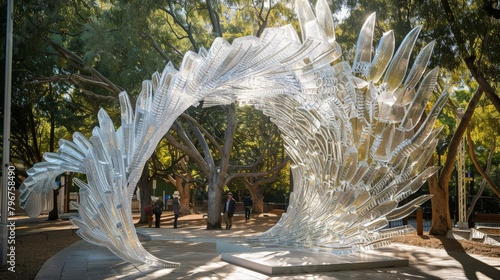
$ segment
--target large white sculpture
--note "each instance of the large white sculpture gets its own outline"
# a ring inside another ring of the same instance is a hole
[[[414,230],[410,227],[384,229],[390,221],[407,216],[430,196],[422,196],[404,205],[399,203],[416,191],[438,168],[426,166],[434,150],[439,129],[434,128],[436,118],[447,98],[446,94],[441,95],[426,118],[422,119],[425,107],[436,86],[438,70],[434,69],[424,74],[434,43],[429,44],[416,56],[408,75],[407,70],[414,43],[420,31],[419,26],[411,31],[394,54],[395,44],[393,32],[386,32],[374,53],[371,46],[376,16],[370,16],[361,30],[352,67],[340,59],[341,49],[335,40],[333,20],[326,0],[319,0],[314,11],[306,0],[297,0],[296,6],[302,32],[302,41],[291,26],[267,29],[260,38],[249,36],[236,39],[230,44],[220,37],[216,39],[209,51],[202,49],[199,53],[187,52],[178,71],[169,63],[161,74],[155,73],[151,80],[144,81],[134,114],[126,92],[120,93],[121,111],[121,126],[117,131],[104,109],[99,112],[99,126],[94,128],[90,140],[80,133],[73,134],[73,141],[60,140],[58,152],[44,154],[45,163],[35,163],[21,189],[21,204],[31,216],[38,216],[41,211],[39,196],[55,188],[55,177],[67,171],[87,174],[87,181],[73,180],[80,188],[81,203],[77,205],[80,216],[71,221],[79,227],[78,234],[88,242],[107,247],[124,260],[156,266],[174,267],[179,264],[159,260],[144,250],[137,237],[131,215],[131,197],[147,160],[176,118],[188,108],[203,100],[205,106],[234,103],[255,106],[269,116],[282,132],[287,151],[293,161],[294,190],[286,213],[275,226],[254,239],[289,246],[341,253],[370,249],[388,243],[389,238]]]

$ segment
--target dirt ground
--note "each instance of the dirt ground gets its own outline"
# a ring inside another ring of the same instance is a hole
[[[449,238],[442,236],[434,236],[424,232],[424,235],[420,236],[415,233],[400,237],[395,238],[393,242],[423,247],[438,249],[444,249],[449,252],[467,252],[465,253],[491,257],[500,258],[500,246],[494,246],[471,240],[458,240]],[[490,234],[500,235],[500,229],[494,231],[490,231]]]
[[[3,266],[0,272],[0,279],[34,279],[40,269],[47,260],[58,252],[77,241],[82,239],[71,230],[56,230],[54,231],[47,231],[47,232],[16,236],[15,257],[15,273],[7,270],[10,265]]]
[[[16,262],[15,273],[8,271],[8,265],[3,267],[0,271],[0,279],[34,279],[37,273],[47,260],[61,250],[81,239],[71,227],[69,221],[60,221],[54,222],[43,221],[40,225],[36,224],[19,228],[19,234],[16,238]],[[464,252],[491,257],[500,258],[500,246],[496,246],[486,245],[476,241],[449,239],[445,237],[433,236],[424,233],[424,235],[410,234],[406,236],[395,238],[393,242],[440,249],[444,249],[450,252]],[[273,225],[278,219],[278,217],[261,217],[254,219],[252,224],[257,225],[264,230]],[[190,227],[205,227],[205,219],[188,219],[187,215],[183,220],[183,226]],[[235,217],[235,226],[246,226],[243,217]],[[490,230],[489,234],[495,234],[500,235],[500,229],[495,230]],[[168,215],[163,217],[168,224],[171,218]],[[144,227],[144,225],[137,225],[137,227]],[[37,226],[44,229],[48,230],[37,229]]]

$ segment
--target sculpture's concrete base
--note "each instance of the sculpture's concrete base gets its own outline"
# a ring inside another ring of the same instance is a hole
[[[467,230],[469,229],[469,225],[468,222],[459,222],[461,221],[457,222],[456,227],[459,229],[463,229]]]
[[[221,255],[223,261],[234,264],[262,273],[270,275],[287,274],[296,274],[333,271],[369,269],[388,267],[409,266],[409,259],[388,257],[363,253],[344,255],[336,255],[324,253],[312,252],[298,249],[270,248],[250,243],[234,243],[219,241],[217,243],[217,250]]]

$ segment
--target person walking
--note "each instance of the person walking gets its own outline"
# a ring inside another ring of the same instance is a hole
[[[245,221],[248,221],[250,218],[251,209],[253,205],[253,201],[250,195],[247,193],[243,199],[244,206],[245,210]]]
[[[173,195],[173,199],[172,204],[174,215],[174,228],[177,228],[178,226],[178,222],[180,203],[179,199],[180,201],[179,191],[175,191]]]
[[[153,215],[153,203],[149,203],[144,209],[145,214],[148,220],[148,227],[150,228],[152,227]]]
[[[154,216],[155,214],[155,228],[160,228],[160,223],[162,212],[162,211],[164,204],[162,200],[163,199],[158,199],[155,203],[153,210]]]
[[[232,220],[235,210],[236,206],[236,202],[233,198],[233,195],[230,191],[227,195],[227,198],[223,208],[223,214],[224,220],[226,224],[226,229],[231,229],[232,225]]]

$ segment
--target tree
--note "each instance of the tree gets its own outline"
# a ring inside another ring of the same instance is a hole
[[[492,47],[500,43],[497,37],[488,35],[500,27],[499,23],[494,23],[490,18],[484,15],[484,11],[473,4],[473,7],[461,6],[457,3],[452,7],[448,0],[442,0],[441,3],[452,32],[460,56],[479,86],[469,103],[468,108],[448,148],[448,154],[447,159],[439,180],[439,188],[443,189],[447,189],[453,168],[453,163],[457,150],[459,141],[463,136],[477,104],[483,92],[485,92],[488,98],[500,113],[500,100],[490,83],[497,83],[498,71],[492,71],[487,77],[480,68],[494,70],[489,66],[499,62],[493,57],[497,57],[491,51]],[[449,221],[440,219],[440,223],[434,221],[433,217],[433,223],[430,234],[444,235],[450,228],[450,223],[444,224]],[[439,217],[444,217],[446,213],[442,206],[436,203],[436,207],[440,213]],[[457,17],[465,19],[467,24],[458,23],[456,19]],[[438,197],[441,201],[448,198],[443,195]]]
[[[494,152],[496,148],[496,143],[494,143],[489,153],[487,162],[486,171],[484,171],[477,161],[475,154],[474,148],[472,143],[470,130],[468,130],[467,135],[467,140],[469,149],[469,153],[472,160],[477,170],[481,170],[480,173],[490,174],[491,169],[491,165],[493,157]],[[466,217],[468,221],[471,216],[476,203],[483,193],[486,184],[488,180],[492,183],[492,182],[488,175],[486,175],[487,179],[483,179],[480,184],[480,188],[476,194],[472,199],[469,207],[467,210]],[[492,189],[495,190],[497,189],[494,183]]]
[[[179,149],[198,165],[201,171],[205,176],[208,187],[208,208],[207,229],[217,229],[221,228],[221,205],[222,189],[234,176],[228,176],[228,172],[230,168],[230,157],[233,146],[234,136],[236,129],[236,110],[234,104],[225,106],[222,108],[225,118],[224,133],[219,135],[210,134],[209,130],[204,127],[192,117],[186,114],[182,117],[186,122],[184,126],[179,122],[174,123],[173,129],[180,140],[179,142],[173,135],[167,135],[166,138],[173,146]],[[183,17],[177,11],[179,9],[171,5],[165,11],[182,30],[186,35],[195,50],[197,50],[197,46],[190,31],[192,26],[189,22],[189,16]],[[218,36],[223,37],[222,28],[218,19],[220,12],[218,12],[211,1],[207,1],[206,10],[211,23],[213,32]],[[259,23],[259,29],[266,26],[268,22],[266,20]],[[266,9],[262,3],[259,9],[261,15]],[[269,16],[265,16],[258,19],[269,19]],[[268,14],[274,8],[269,6]],[[199,117],[195,119],[207,119]],[[223,11],[221,6],[219,11]],[[218,129],[214,129],[216,134]],[[216,139],[221,139],[220,143]],[[193,114],[197,111],[191,111]]]
[[[77,105],[97,110],[100,106],[105,107],[112,118],[118,121],[117,94],[125,89],[131,89],[132,93],[138,91],[141,81],[170,61],[176,64],[181,63],[182,55],[189,49],[199,51],[204,46],[209,46],[215,36],[223,36],[230,39],[235,37],[229,30],[235,26],[232,22],[248,24],[247,19],[255,20],[254,28],[244,30],[244,36],[248,33],[260,34],[264,27],[283,20],[285,14],[289,17],[289,8],[282,3],[273,4],[265,1],[251,2],[243,1],[227,2],[238,12],[233,16],[227,6],[211,1],[185,1],[173,2],[143,1],[139,2],[119,1],[102,1],[97,5],[88,5],[83,2],[65,2],[39,1],[18,6],[25,16],[21,24],[23,28],[19,28],[20,42],[33,53],[45,57],[47,68],[43,73],[36,71],[31,72],[30,79],[69,85],[68,93],[73,100],[84,99]],[[178,122],[167,139],[183,138],[188,129],[194,138],[184,142],[190,150],[186,155],[199,166],[211,191],[209,197],[211,208],[209,212],[210,228],[220,228],[220,208],[219,203],[223,186],[228,182],[227,175],[236,122],[235,105],[229,105],[221,110],[189,110],[193,117],[186,115],[186,121]],[[204,114],[225,119],[224,130],[220,135],[220,129],[209,132],[194,121]],[[147,179],[139,182],[141,191],[145,191]],[[211,152],[221,153],[215,155],[217,162]],[[144,171],[144,176],[148,176],[148,172]],[[212,28],[206,27],[209,22]],[[209,148],[208,143],[215,146]],[[197,160],[192,155],[198,155]]]
[[[177,172],[173,175],[169,174],[167,175],[168,181],[174,185],[179,192],[180,196],[180,205],[179,214],[190,214],[190,191],[192,187],[193,183],[193,179],[192,174],[193,171],[188,165],[189,158],[186,156],[179,161],[180,169],[184,171],[182,174]]]
[[[429,181],[430,191],[433,195],[432,202],[433,220],[430,234],[445,235],[451,228],[451,223],[448,204],[449,188],[458,146],[474,114],[475,108],[483,92],[498,112],[500,108],[499,96],[494,89],[500,76],[498,66],[500,62],[497,53],[500,42],[498,36],[493,35],[499,33],[500,25],[496,17],[499,5],[496,1],[482,1],[468,2],[441,0],[427,1],[340,1],[340,5],[334,7],[334,12],[343,7],[351,8],[347,18],[341,24],[342,35],[338,39],[347,51],[354,45],[356,32],[351,30],[359,25],[359,18],[365,17],[373,11],[377,11],[377,29],[381,35],[385,30],[394,29],[395,36],[404,36],[412,27],[423,24],[420,39],[416,44],[417,51],[424,43],[433,40],[437,41],[430,67],[437,65],[442,67],[446,81],[449,85],[467,83],[468,87],[477,88],[468,98],[464,104],[467,108],[455,132],[453,128],[449,129],[450,136],[443,136],[451,139],[447,147],[446,160],[438,177],[431,177]],[[451,99],[449,108],[444,110],[454,115],[456,107]],[[396,37],[396,42],[401,42],[401,37]],[[435,14],[444,14],[445,18],[437,16]],[[451,125],[451,121],[445,124]]]
[[[238,112],[238,119],[245,120],[238,127],[236,134],[236,142],[233,149],[232,158],[233,158],[229,176],[229,180],[240,179],[248,189],[248,191],[253,199],[253,208],[255,212],[260,213],[264,212],[264,193],[271,183],[275,182],[280,174],[280,170],[286,167],[291,159],[285,154],[284,145],[280,131],[263,113],[251,107],[242,107]]]

